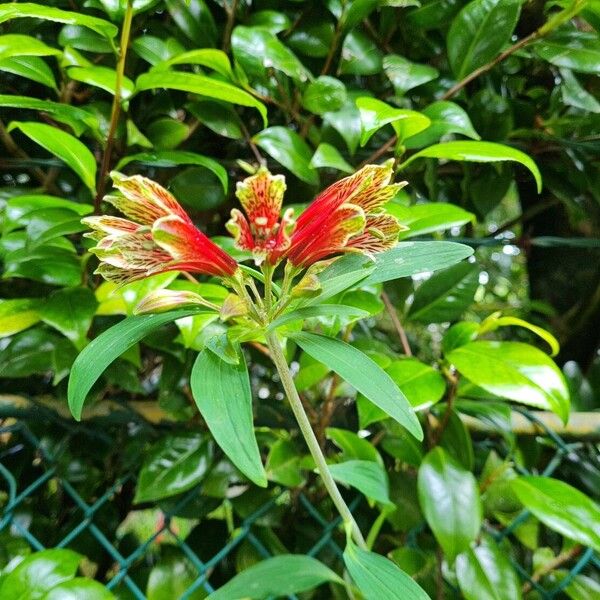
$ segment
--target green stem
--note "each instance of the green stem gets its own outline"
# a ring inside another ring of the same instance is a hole
[[[346,525],[350,527],[352,536],[359,547],[366,549],[366,544],[359,528],[350,510],[344,500],[329,470],[325,459],[296,389],[280,342],[275,333],[267,334],[267,344],[273,361],[276,367],[293,412],[326,488],[333,502]]]
[[[133,0],[128,0],[121,33],[118,61],[116,67],[116,80],[108,134],[104,153],[98,178],[97,193],[94,202],[94,211],[97,215],[100,211],[100,203],[104,195],[107,175],[110,167],[110,163],[116,131],[119,119],[121,107],[121,96],[126,57],[129,44],[133,14]]]

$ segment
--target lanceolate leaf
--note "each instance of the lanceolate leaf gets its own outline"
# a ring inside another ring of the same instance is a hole
[[[241,572],[226,584],[209,596],[207,600],[231,600],[241,598],[260,600],[275,596],[287,596],[309,590],[328,581],[342,583],[341,579],[327,567],[312,557],[301,555],[282,554],[262,561]]]
[[[264,105],[247,92],[229,83],[198,74],[159,70],[141,75],[136,82],[136,92],[159,88],[175,89],[188,92],[234,104],[256,108],[262,116],[264,124],[267,125],[267,111]]]
[[[370,285],[400,278],[407,277],[430,271],[434,271],[448,267],[468,257],[473,253],[473,249],[462,244],[441,241],[439,242],[400,242],[392,249],[374,256],[375,262],[375,268],[371,274],[361,281],[361,285]]]
[[[219,445],[240,471],[259,486],[266,487],[267,480],[254,432],[252,406],[252,399],[248,372],[243,355],[239,350],[239,361],[237,365],[223,360],[210,350],[205,349],[199,355],[192,369],[190,383],[195,401],[212,434]]]
[[[359,308],[350,306],[331,304],[323,304],[319,305],[302,308],[291,311],[282,315],[276,319],[270,324],[269,329],[274,329],[291,322],[303,320],[309,318],[313,318],[322,316],[327,317],[338,317],[358,319],[365,318],[370,315],[368,312]]]
[[[569,392],[562,374],[554,362],[544,352],[530,345],[518,342],[474,341],[456,348],[446,355],[447,359],[456,366],[459,372],[475,384],[495,395],[538,408],[555,412],[563,421],[567,422],[569,411]]]
[[[79,421],[87,394],[108,366],[123,353],[150,333],[165,324],[178,319],[207,311],[196,308],[190,308],[167,313],[129,317],[107,330],[97,337],[79,354],[72,367],[68,388],[68,397],[69,407],[74,417]]]
[[[590,547],[600,553],[600,506],[579,490],[564,482],[549,477],[535,476],[524,476],[511,482],[512,487],[522,504],[547,526],[568,538]]]
[[[114,38],[118,34],[118,29],[114,24],[99,18],[86,15],[79,12],[67,11],[56,8],[33,3],[8,3],[0,5],[0,24],[11,19],[28,17],[59,22],[67,24],[78,25],[89,28],[110,39]]]
[[[375,553],[358,548],[353,542],[349,540],[344,553],[344,561],[349,573],[366,600],[430,600],[426,592],[408,575],[389,559]]]
[[[428,452],[419,469],[418,480],[418,491],[421,508],[428,523],[449,561],[453,561],[458,554],[466,550],[479,533],[482,520],[482,507],[476,480],[471,472],[467,471],[442,448],[438,447]]]
[[[400,171],[418,158],[433,158],[472,162],[484,162],[515,161],[526,167],[533,175],[537,183],[538,193],[542,189],[542,179],[538,168],[534,161],[526,154],[512,147],[491,142],[469,141],[454,141],[432,145],[414,154],[407,160],[399,166]]]
[[[292,334],[292,339],[308,354],[334,371],[377,406],[405,427],[420,441],[423,437],[423,433],[419,422],[408,401],[387,373],[371,359],[359,350],[340,340],[306,332]]]
[[[73,136],[57,128],[46,124],[30,122],[11,122],[9,129],[18,129],[35,142],[62,160],[75,171],[92,194],[95,194],[96,161],[93,155],[86,145]]]

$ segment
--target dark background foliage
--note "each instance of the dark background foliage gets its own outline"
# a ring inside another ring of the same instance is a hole
[[[94,521],[125,556],[162,525],[157,507],[169,511],[188,488],[198,491],[186,507],[176,511],[176,529],[203,561],[209,559],[253,510],[288,489],[282,502],[259,521],[259,538],[270,554],[307,552],[323,532],[299,502],[298,489],[328,518],[333,518],[261,344],[247,348],[255,401],[255,421],[271,484],[267,491],[247,486],[205,433],[188,388],[193,356],[220,327],[200,320],[160,330],[111,365],[89,399],[97,402],[82,427],[38,411],[40,403],[64,416],[68,372],[77,353],[94,337],[129,313],[144,293],[172,282],[167,275],[117,291],[96,277],[79,217],[103,209],[109,169],[146,175],[169,187],[200,227],[233,252],[223,226],[235,204],[235,184],[261,162],[287,178],[286,204],[303,206],[328,184],[367,163],[395,157],[399,179],[410,182],[389,208],[410,230],[405,238],[462,240],[476,248],[475,259],[440,272],[426,282],[423,276],[347,291],[342,302],[368,310],[371,318],[354,327],[343,323],[341,334],[391,372],[412,403],[427,410],[428,440],[422,447],[368,409],[355,392],[306,354],[294,354],[297,383],[319,437],[334,461],[365,460],[381,465],[394,510],[363,499],[355,511],[362,528],[372,529],[377,552],[390,555],[434,597],[512,598],[521,584],[508,558],[551,589],[589,544],[581,535],[569,535],[535,512],[511,535],[492,543],[493,569],[517,587],[494,588],[474,567],[478,556],[459,542],[457,563],[416,482],[422,459],[459,462],[457,480],[448,482],[448,498],[475,475],[484,510],[483,539],[477,522],[460,523],[448,537],[486,545],[488,533],[501,531],[520,511],[524,501],[506,483],[526,471],[538,473],[548,467],[557,447],[550,437],[528,435],[500,392],[484,391],[483,375],[455,373],[447,357],[458,337],[497,311],[551,331],[561,344],[556,361],[567,379],[575,412],[599,408],[600,263],[599,259],[600,201],[600,4],[596,1],[399,0],[298,1],[192,0],[136,1],[126,52],[117,50],[127,14],[125,1],[93,0],[83,3],[53,0],[43,6],[77,12],[78,22],[53,21],[21,2],[0,4],[0,261],[0,406],[9,420],[21,409],[40,444],[5,434],[2,461],[23,490],[46,470],[42,449],[57,460],[56,475],[30,494],[18,510],[25,527],[48,548],[58,544],[84,516],[60,483],[69,482],[90,505],[124,477],[115,494],[94,514]],[[159,537],[130,569],[138,586],[151,599],[178,597],[198,575],[168,535]],[[439,142],[480,140],[503,144],[531,155],[542,173],[543,187],[539,194],[530,172],[517,162],[482,162],[409,157]],[[562,433],[576,442],[554,476],[594,497],[598,492],[597,446],[576,419]],[[87,530],[68,546],[89,558],[87,574],[105,583],[115,575],[115,561]],[[210,575],[214,588],[262,557],[247,540]],[[547,346],[535,333],[512,322],[493,331],[492,339]],[[575,600],[599,593],[597,574],[588,562],[583,573],[565,592]],[[1,531],[0,567],[31,546],[8,527]],[[192,485],[178,488],[176,468],[151,489],[160,463],[182,460]],[[215,282],[203,281],[203,293],[218,302],[226,291]],[[348,597],[342,586],[331,584],[311,597]],[[493,362],[488,373],[505,387],[512,383]],[[336,553],[325,551],[319,558],[340,573]],[[527,598],[541,597],[524,582]],[[129,598],[124,583],[112,591]],[[590,528],[597,514],[583,511]],[[422,129],[420,114],[432,121]],[[406,362],[407,350],[420,360]],[[437,446],[445,455],[426,454]],[[525,398],[532,388],[521,382]]]

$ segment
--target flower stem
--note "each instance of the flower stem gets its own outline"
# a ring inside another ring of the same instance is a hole
[[[359,528],[350,510],[344,500],[330,472],[316,437],[313,431],[295,386],[279,340],[275,333],[268,333],[267,338],[267,343],[273,361],[276,367],[293,412],[326,488],[333,502],[341,516],[345,524],[351,528],[352,536],[359,547],[366,549],[366,544]]]

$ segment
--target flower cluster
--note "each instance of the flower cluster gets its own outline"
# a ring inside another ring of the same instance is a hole
[[[227,226],[239,249],[251,252],[257,264],[265,264],[272,268],[286,259],[297,272],[318,262],[348,252],[377,253],[395,245],[401,227],[395,218],[385,212],[384,206],[405,183],[390,183],[393,175],[392,161],[380,165],[367,165],[353,175],[340,180],[323,191],[295,222],[292,208],[281,213],[286,184],[283,175],[273,175],[264,167],[237,185],[236,193],[244,212],[234,208]],[[110,175],[119,193],[104,198],[127,217],[105,216],[88,217],[83,221],[93,230],[86,235],[98,242],[91,250],[100,260],[99,273],[108,280],[124,283],[159,273],[175,270],[199,273],[221,277],[235,288],[240,275],[237,262],[193,225],[190,218],[174,197],[156,182],[140,176],[127,177],[115,172]]]

